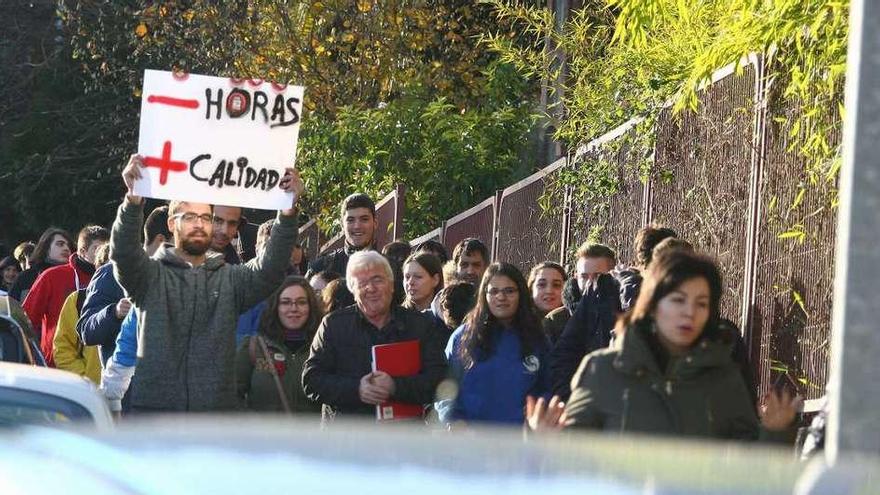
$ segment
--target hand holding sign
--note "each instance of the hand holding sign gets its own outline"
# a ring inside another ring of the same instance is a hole
[[[142,177],[141,168],[143,168],[143,163],[141,157],[136,154],[132,154],[126,167],[123,169],[122,176],[127,189],[127,199],[134,204],[139,204],[142,202],[142,198],[134,193],[135,182],[143,178]]]
[[[285,209],[281,210],[282,215],[289,216],[295,214],[295,206],[297,201],[304,191],[304,184],[297,170],[292,167],[287,167],[284,175],[279,184],[279,188],[284,191],[293,194],[293,198],[290,209]]]

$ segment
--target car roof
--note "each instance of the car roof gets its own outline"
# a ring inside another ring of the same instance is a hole
[[[31,391],[60,397],[74,402],[85,408],[94,419],[99,428],[112,425],[112,420],[105,400],[92,383],[86,379],[73,373],[52,368],[5,362],[0,362],[0,387],[12,388]]]

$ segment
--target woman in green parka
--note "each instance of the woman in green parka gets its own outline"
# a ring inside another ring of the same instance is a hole
[[[682,251],[673,251],[652,262],[647,271],[639,297],[632,311],[621,318],[616,329],[617,338],[610,348],[595,351],[584,358],[572,381],[572,393],[566,406],[551,402],[550,410],[543,412],[543,404],[529,403],[530,423],[533,428],[557,422],[569,428],[584,428],[618,432],[631,432],[728,439],[784,438],[793,419],[800,399],[787,394],[773,395],[760,423],[738,368],[730,358],[734,340],[728,326],[720,324],[721,277],[715,263],[706,257]]]
[[[290,276],[268,299],[266,308],[261,315],[257,336],[245,337],[238,350],[235,363],[236,388],[241,408],[250,411],[302,413],[320,413],[320,405],[311,401],[306,397],[301,384],[301,376],[304,363],[309,355],[310,345],[322,316],[321,304],[307,280],[298,276]]]

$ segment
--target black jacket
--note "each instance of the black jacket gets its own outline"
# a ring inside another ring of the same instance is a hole
[[[632,268],[617,273],[615,277],[620,285],[620,302],[622,311],[629,311],[635,303],[638,297],[643,278],[639,270]]]
[[[346,273],[347,266],[350,255],[358,250],[350,246],[346,245],[321,256],[310,262],[308,270],[305,277],[309,279],[314,275],[323,271],[332,271],[344,278]]]
[[[568,320],[562,333],[557,341],[551,356],[551,372],[554,394],[566,400],[571,393],[570,386],[571,379],[584,356],[593,351],[608,347],[617,316],[621,312],[620,285],[611,275],[606,274],[599,277],[596,286],[592,288],[583,296],[574,313]]]
[[[542,320],[542,326],[545,334],[550,341],[552,345],[555,345],[563,331],[567,322],[575,311],[582,297],[582,294],[576,278],[569,278],[564,285],[562,296],[564,305],[546,314]]]
[[[9,292],[9,296],[13,298],[20,303],[22,303],[27,293],[31,288],[40,274],[47,269],[57,265],[46,263],[38,263],[20,273],[13,286]]]
[[[562,292],[563,305],[568,311],[570,316],[575,312],[582,297],[582,292],[579,286],[576,278],[572,277],[566,281]]]
[[[418,404],[428,404],[434,401],[436,387],[446,375],[446,362],[444,354],[444,345],[429,318],[418,312],[400,307],[393,307],[390,323],[384,329],[378,329],[366,320],[356,306],[349,306],[327,315],[323,320],[312,343],[309,357],[305,362],[302,378],[304,390],[310,399],[323,404],[322,415],[324,419],[332,419],[337,413],[352,413],[375,416],[375,406],[363,403],[359,397],[360,379],[371,372],[372,346],[416,339],[420,341],[422,372],[416,376],[395,378],[396,393],[392,397],[395,401]]]
[[[310,263],[305,278],[309,279],[314,275],[322,271],[331,271],[336,273],[345,278],[348,261],[351,255],[360,250],[347,244],[345,246],[318,257]],[[403,276],[401,264],[395,260],[386,257],[392,269],[394,280],[394,294],[393,305],[399,305],[405,300],[405,294],[403,286]],[[369,248],[375,250],[375,247]]]

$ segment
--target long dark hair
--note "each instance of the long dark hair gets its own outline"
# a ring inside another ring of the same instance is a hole
[[[711,339],[719,336],[720,310],[720,301],[722,293],[722,279],[717,266],[710,257],[682,250],[672,250],[664,253],[653,260],[644,274],[644,278],[638,298],[632,310],[621,318],[617,332],[622,334],[629,327],[653,322],[653,315],[660,300],[675,290],[683,283],[691,279],[702,277],[707,281],[710,291],[710,311],[709,318],[698,341],[707,338]]]
[[[305,292],[309,307],[309,315],[302,330],[309,344],[314,336],[323,315],[322,307],[314,291],[305,278],[298,276],[291,276],[286,278],[282,284],[269,298],[267,307],[262,314],[259,327],[261,332],[267,337],[281,344],[284,340],[285,331],[278,316],[279,299],[283,291],[292,286],[300,286]]]
[[[48,255],[50,247],[55,235],[61,235],[67,242],[71,253],[76,252],[76,247],[70,234],[66,231],[62,229],[54,227],[50,227],[45,230],[39,239],[30,258],[31,265],[48,264]]]
[[[519,338],[523,357],[530,355],[544,344],[544,335],[525,278],[517,267],[507,262],[492,263],[484,273],[477,295],[476,305],[466,318],[466,326],[460,343],[460,356],[465,368],[470,368],[478,361],[486,360],[493,352],[494,334],[502,330],[501,324],[491,313],[487,300],[488,285],[492,278],[499,275],[508,277],[516,284],[519,294],[518,305],[511,328]]]

